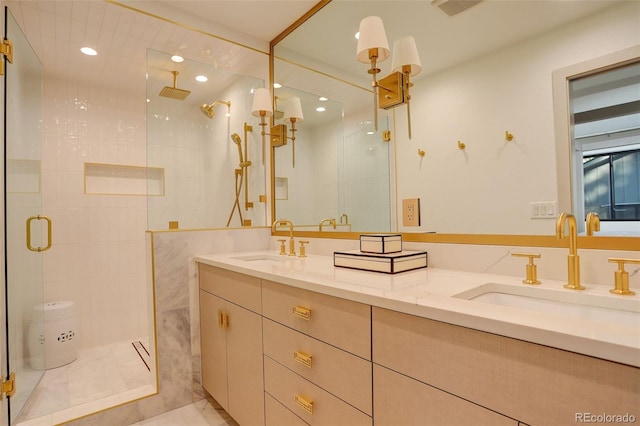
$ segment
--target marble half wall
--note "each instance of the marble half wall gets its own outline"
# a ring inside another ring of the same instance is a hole
[[[205,397],[204,391],[200,385],[199,326],[197,270],[195,256],[205,254],[265,250],[269,248],[271,228],[243,228],[239,229],[147,231],[147,247],[151,252],[155,299],[156,334],[158,372],[158,394],[118,406],[68,423],[74,425],[127,425],[199,401]]]

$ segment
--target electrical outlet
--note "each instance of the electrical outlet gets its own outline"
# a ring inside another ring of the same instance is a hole
[[[420,226],[420,202],[419,198],[415,198],[411,199],[403,199],[403,226]]]

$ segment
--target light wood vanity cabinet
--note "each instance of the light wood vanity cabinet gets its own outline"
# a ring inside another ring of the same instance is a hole
[[[370,359],[371,349],[371,307],[367,305],[263,280],[263,334],[264,344],[265,390],[267,397],[275,399],[267,407],[267,424],[277,424],[282,412],[278,408],[285,407],[298,418],[311,425],[372,425],[372,367]]]
[[[262,348],[261,288],[259,279],[213,267],[200,263],[199,268],[200,289],[201,357],[203,386],[240,425],[264,425],[264,394]]]
[[[376,426],[404,423],[392,419],[407,419],[405,424],[422,424],[432,413],[454,419],[463,412],[472,420],[459,424],[505,424],[517,424],[517,420],[530,425],[552,425],[575,424],[577,413],[622,415],[629,413],[640,419],[640,369],[633,367],[527,342],[379,308],[372,309],[374,380],[374,409]],[[414,399],[413,389],[421,389],[423,405]],[[495,417],[485,417],[484,406]],[[397,404],[389,403],[388,398],[394,398]],[[439,401],[431,411],[432,401]],[[415,408],[417,417],[409,415]]]
[[[583,355],[355,302],[200,264],[200,300],[203,386],[242,426],[367,425],[383,426],[438,425],[552,425],[575,424],[580,413],[640,416],[640,369]]]

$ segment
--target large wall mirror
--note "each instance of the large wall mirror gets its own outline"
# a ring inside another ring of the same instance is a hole
[[[549,236],[555,233],[555,219],[562,210],[584,215],[572,200],[581,188],[570,177],[570,118],[566,119],[565,137],[558,138],[558,115],[566,115],[571,102],[567,80],[557,90],[564,91],[565,104],[558,103],[552,77],[557,71],[598,58],[615,57],[616,51],[637,52],[640,41],[637,29],[640,3],[624,1],[557,2],[521,1],[483,1],[457,14],[451,15],[431,1],[330,1],[287,35],[273,42],[273,82],[286,88],[339,103],[343,115],[328,125],[308,127],[327,142],[329,133],[339,141],[308,152],[304,141],[296,145],[296,157],[305,160],[306,177],[296,181],[312,193],[324,187],[322,204],[299,204],[299,211],[285,206],[285,200],[275,199],[275,218],[285,217],[301,224],[349,213],[341,203],[344,171],[330,176],[311,172],[329,161],[336,161],[336,168],[349,166],[341,162],[340,153],[355,141],[353,127],[373,121],[373,103],[369,65],[356,60],[356,33],[362,19],[373,14],[382,18],[391,51],[395,40],[409,34],[415,38],[422,64],[422,72],[412,77],[410,118],[412,135],[409,139],[407,105],[379,111],[378,141],[384,139],[383,130],[391,130],[391,140],[386,144],[389,179],[384,185],[388,211],[377,205],[372,209],[384,219],[376,222],[349,216],[352,230],[413,233]],[[420,226],[406,226],[403,221],[402,200],[420,199]],[[292,153],[276,149],[275,178],[287,173]],[[364,184],[360,195],[365,198],[380,197],[380,183],[373,178]],[[378,64],[381,78],[391,73],[391,58]],[[637,91],[637,78],[619,90]],[[274,92],[279,99],[290,96],[276,88]],[[310,107],[303,110],[305,118],[315,113]],[[301,135],[306,121],[297,126]],[[315,217],[305,216],[312,209]]]

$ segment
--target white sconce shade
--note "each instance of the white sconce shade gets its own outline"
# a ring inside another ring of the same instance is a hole
[[[405,66],[410,67],[410,75],[415,75],[420,73],[422,68],[414,37],[410,36],[404,36],[404,37],[397,39],[394,43],[392,63],[392,72],[403,72],[402,68]]]
[[[273,114],[273,110],[271,97],[268,89],[264,88],[258,88],[254,90],[252,108],[252,115],[256,117],[260,117],[262,110],[266,116],[271,117]]]
[[[287,122],[296,122],[301,123],[304,119],[301,104],[300,97],[292,97],[287,99],[285,104],[284,111],[284,120]]]
[[[370,49],[378,49],[377,62],[382,62],[389,56],[390,52],[382,19],[377,16],[370,16],[365,18],[360,22],[359,33],[359,37],[357,47],[357,60],[364,63],[370,63],[371,61],[369,54]]]

